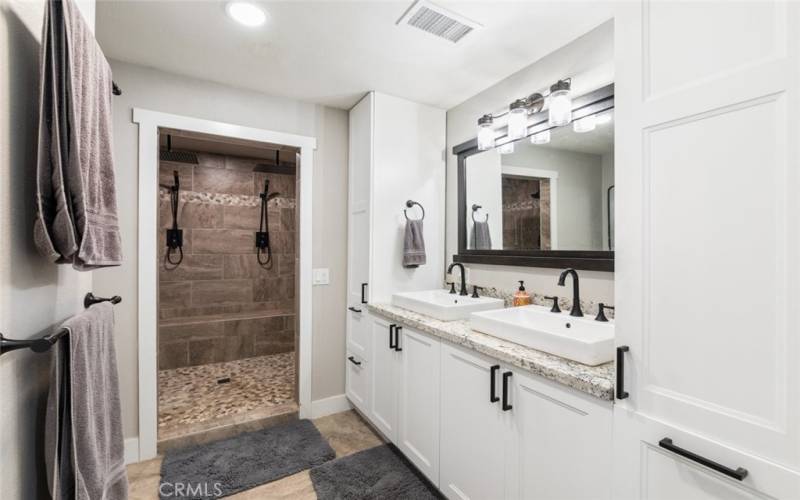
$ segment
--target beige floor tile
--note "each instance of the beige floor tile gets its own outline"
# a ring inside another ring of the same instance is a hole
[[[160,479],[160,468],[163,457],[158,457],[154,459],[129,465],[127,469],[129,484],[129,500],[158,500],[158,487]]]
[[[322,435],[326,438],[338,457],[346,456],[384,443],[383,439],[354,411],[349,411],[331,415],[314,420],[314,423]]]
[[[316,500],[317,497],[312,484],[309,471],[307,470],[279,480],[256,487],[234,495],[228,498],[235,500],[280,500],[284,499],[299,500]]]

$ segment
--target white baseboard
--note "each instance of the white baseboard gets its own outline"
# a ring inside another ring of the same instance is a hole
[[[126,465],[133,463],[139,462],[139,440],[137,436],[132,438],[128,438],[124,440],[124,459]]]
[[[318,418],[352,409],[352,406],[344,394],[337,395],[313,401],[311,411],[312,414],[311,418]]]

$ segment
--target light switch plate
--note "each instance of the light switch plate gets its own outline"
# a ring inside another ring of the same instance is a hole
[[[312,279],[313,285],[328,285],[330,281],[329,270],[328,268],[319,268],[317,269],[313,269]]]

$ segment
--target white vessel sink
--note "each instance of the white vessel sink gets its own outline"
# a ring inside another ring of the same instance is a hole
[[[524,306],[495,311],[479,312],[470,315],[470,328],[495,337],[592,366],[602,364],[613,360],[615,328],[613,322],[598,322],[592,317],[572,317],[567,312],[553,313],[547,307],[537,306]]]
[[[450,294],[448,290],[429,290],[425,291],[396,293],[392,297],[392,304],[415,312],[441,320],[448,321],[463,319],[467,319],[471,313],[476,312],[504,308],[504,300],[486,297],[474,298],[457,294]]]

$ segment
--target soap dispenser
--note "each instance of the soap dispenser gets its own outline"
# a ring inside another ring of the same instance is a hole
[[[530,305],[532,303],[532,299],[529,293],[525,289],[523,280],[519,280],[520,285],[518,289],[513,298],[513,307]]]

